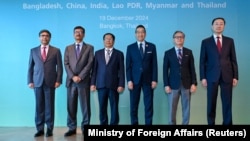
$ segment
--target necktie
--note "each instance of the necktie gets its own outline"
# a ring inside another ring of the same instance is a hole
[[[110,53],[112,52],[108,49],[106,50],[105,61],[106,59],[106,64],[108,64],[110,57]]]
[[[42,58],[44,62],[46,59],[46,46],[44,46],[42,52]]]
[[[144,54],[143,51],[142,43],[140,43],[140,51],[142,58]]]
[[[221,50],[222,45],[221,47],[220,37],[218,35],[217,40],[217,47],[220,54]]]
[[[182,54],[181,49],[178,49],[178,59],[180,65],[182,61]]]
[[[81,45],[77,44],[76,52],[77,58],[79,58],[80,50],[80,46]]]

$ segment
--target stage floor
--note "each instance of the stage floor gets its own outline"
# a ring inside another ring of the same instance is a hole
[[[49,137],[42,136],[40,137],[36,137],[35,139],[34,134],[36,133],[36,129],[33,127],[0,127],[0,141],[84,141],[84,139],[80,128],[78,129],[77,130],[77,134],[69,137],[64,137],[64,133],[68,131],[68,128],[66,127],[55,127],[53,132],[53,136]]]

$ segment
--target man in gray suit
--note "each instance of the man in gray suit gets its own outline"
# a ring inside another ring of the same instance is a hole
[[[51,38],[51,34],[48,30],[44,29],[39,32],[39,34],[41,45],[31,49],[30,53],[28,71],[28,86],[34,90],[35,94],[36,107],[35,116],[35,121],[37,132],[34,136],[36,137],[44,135],[44,129],[45,123],[47,126],[47,131],[46,136],[48,137],[53,135],[54,121],[54,115],[55,93],[55,89],[61,85],[62,81],[63,70],[62,59],[61,53],[59,48],[54,47],[49,44]]]
[[[82,112],[82,120],[81,124],[82,134],[84,133],[84,125],[88,125],[90,122],[90,78],[91,70],[94,58],[94,47],[91,45],[84,42],[83,41],[84,36],[85,34],[85,30],[84,28],[80,26],[76,26],[73,31],[73,34],[76,42],[66,47],[64,57],[64,62],[65,68],[67,75],[66,81],[67,93],[67,110],[68,112],[67,125],[69,129],[64,135],[66,136],[70,136],[76,134],[77,122],[77,110],[78,98],[79,98],[81,110]]]

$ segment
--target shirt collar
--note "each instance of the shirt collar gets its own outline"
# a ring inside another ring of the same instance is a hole
[[[218,36],[219,38],[220,36],[220,40],[222,37],[221,33],[220,35],[213,34],[213,36],[216,40]]]
[[[112,48],[114,47],[110,48],[105,47],[105,50],[108,50],[112,51],[114,49]]]
[[[49,45],[45,45],[46,49],[50,48],[49,47]],[[42,48],[45,46],[43,45],[39,46]]]
[[[75,46],[77,46],[77,44],[81,45],[79,46],[81,47],[83,43],[81,41],[80,43],[75,43]]]
[[[139,47],[142,42],[142,46],[145,46],[145,41],[139,42],[138,40],[137,43]]]
[[[178,51],[179,49],[183,50],[183,47],[179,48],[175,46],[175,50]]]

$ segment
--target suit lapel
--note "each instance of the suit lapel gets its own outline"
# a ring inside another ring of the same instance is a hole
[[[69,57],[75,60],[74,62],[78,62],[76,61],[78,60],[76,54],[75,44],[72,44],[69,48]]]
[[[137,42],[135,43],[136,49],[135,53],[136,52],[137,52],[137,56],[140,58],[141,58],[142,61],[144,57],[145,57],[146,51],[146,46],[145,48],[143,58],[141,55],[139,46]],[[145,41],[145,47],[147,43]]]
[[[42,56],[41,53],[41,46],[38,46],[35,51],[35,52],[39,57],[42,62],[43,62]]]
[[[135,55],[140,57],[141,58],[140,50],[138,45],[136,41],[134,44],[135,48],[134,49],[135,51],[133,52],[137,53]]]
[[[149,45],[147,41],[145,41],[145,45],[144,48],[145,48],[144,52],[143,59],[149,54],[147,53],[151,53],[149,52],[153,53],[150,46]]]
[[[212,44],[211,46],[216,50],[219,50],[217,48],[217,47],[216,43],[213,36],[212,35],[210,39]],[[217,51],[217,52],[218,52],[219,51]]]
[[[49,46],[46,59],[45,62],[50,59],[51,53],[52,55],[53,50],[52,46]]]
[[[77,63],[81,58],[82,57],[84,52],[86,49],[86,45],[87,44],[83,43],[81,49],[78,59],[76,53],[76,49],[75,44],[72,44],[72,52],[71,56],[75,56],[74,57],[76,60]]]
[[[222,34],[222,43],[221,54],[226,51],[222,51],[228,48],[225,47],[227,43],[226,40],[226,39]]]
[[[211,42],[213,42],[213,44],[212,45],[218,54],[219,55],[221,55],[223,52],[223,46],[224,44],[222,42],[222,46],[220,54],[218,50],[217,44],[213,36],[211,38]],[[224,39],[223,35],[222,37],[222,41]]]
[[[144,59],[147,54],[149,50],[149,46],[147,42],[145,40],[145,45],[144,49],[145,47],[143,58]]]
[[[113,48],[109,61],[107,64],[107,65],[112,61],[116,54],[116,50]],[[106,64],[105,57],[105,48],[104,50],[104,60]]]
[[[178,57],[174,46],[171,51],[171,53],[174,57],[175,55],[176,61],[176,63],[180,64],[179,63]]]
[[[185,59],[189,59],[186,57],[189,57],[189,54],[186,48],[184,46],[182,49],[183,53],[182,51],[182,65],[184,63]]]
[[[80,57],[76,60],[79,60],[82,56],[83,52],[86,50],[86,46],[83,42],[79,56]]]
[[[106,64],[106,60],[105,55],[106,51],[105,53],[105,49],[106,48],[102,49],[100,53],[100,56],[101,62],[102,60],[104,64]]]
[[[113,48],[110,58],[110,61],[109,62],[113,59],[116,53],[116,50]]]

